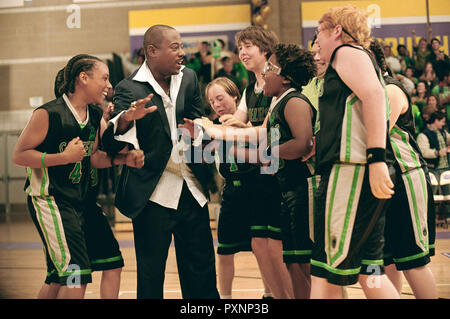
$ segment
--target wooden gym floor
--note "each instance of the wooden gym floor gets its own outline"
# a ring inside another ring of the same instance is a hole
[[[38,234],[32,223],[28,213],[12,213],[8,214],[0,213],[0,297],[10,299],[35,298],[43,282],[46,271],[44,256]],[[263,287],[260,274],[254,256],[246,252],[235,255],[235,277],[233,285],[233,298],[248,299],[260,299],[263,293]],[[115,234],[120,244],[125,263],[122,273],[119,299],[136,299],[136,265],[131,224],[116,224]],[[450,298],[450,229],[437,228],[436,256],[432,258],[430,266],[435,276],[440,298]],[[177,272],[174,248],[171,246],[167,264],[165,286],[165,299],[180,299],[181,295]],[[93,272],[93,283],[87,286],[86,298],[96,299],[100,298],[99,292],[101,273]],[[357,284],[346,288],[349,299],[365,298],[361,288]],[[403,283],[402,298],[408,299],[414,297],[408,284],[404,278]],[[217,245],[216,232],[213,228],[213,236]],[[213,221],[212,226],[216,226]]]

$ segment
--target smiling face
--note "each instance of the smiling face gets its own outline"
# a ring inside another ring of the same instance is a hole
[[[152,62],[152,69],[163,76],[169,76],[179,74],[185,54],[180,34],[174,29],[162,30],[162,38],[159,43],[151,44],[147,47],[148,56]]]
[[[440,44],[439,40],[435,39],[434,38],[431,42],[432,50],[435,51],[439,50],[440,46]]]
[[[437,108],[438,107],[438,103],[437,99],[434,95],[430,95],[428,98],[428,105],[430,105]]]
[[[86,95],[88,100],[88,104],[94,104],[101,105],[108,94],[109,90],[113,88],[109,80],[109,70],[107,65],[103,62],[97,61],[92,69],[87,72],[84,72],[88,75],[85,79],[85,84]]]
[[[237,98],[236,96],[232,96],[226,92],[225,88],[221,85],[217,84],[213,84],[208,88],[207,93],[207,98],[211,106],[218,115],[221,116],[227,114],[234,114],[236,110]]]
[[[314,56],[314,62],[316,66],[317,70],[316,73],[316,77],[321,78],[323,77],[325,73],[328,66],[328,63],[326,62],[321,58],[319,53],[320,49],[316,41],[315,41],[311,49]]]
[[[249,40],[244,41],[239,43],[238,48],[239,57],[246,69],[255,72],[261,72],[261,71],[266,60],[266,52],[262,52],[259,47],[255,45]]]
[[[319,54],[322,60],[328,63],[330,60],[333,52],[336,47],[343,43],[341,39],[337,36],[335,28],[328,27],[325,23],[321,23],[318,27],[316,33],[317,31],[317,38],[316,42],[319,48]]]
[[[284,76],[280,75],[281,67],[278,62],[276,58],[275,54],[273,54],[266,63],[264,68],[263,77],[265,81],[264,88],[263,86],[264,91],[264,95],[269,96],[277,96],[281,95],[285,90],[286,92],[286,87],[282,84],[285,79]]]
[[[445,126],[446,122],[446,118],[445,117],[441,119],[436,119],[434,123],[433,122],[435,129],[440,130]]]
[[[425,83],[421,82],[420,81],[417,85],[417,93],[419,94],[424,93],[426,92],[426,88]]]

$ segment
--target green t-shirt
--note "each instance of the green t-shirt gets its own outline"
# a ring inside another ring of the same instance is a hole
[[[323,78],[321,79],[314,77],[308,84],[302,87],[302,91],[301,93],[307,97],[311,103],[314,108],[318,111],[319,103],[319,95],[320,97],[322,90],[323,92]],[[315,132],[316,134],[320,127],[319,118],[318,114],[316,117],[316,122],[314,128],[314,134]]]

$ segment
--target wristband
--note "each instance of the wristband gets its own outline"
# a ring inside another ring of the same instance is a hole
[[[386,162],[386,150],[383,148],[368,148],[366,151],[367,164],[369,164],[377,162]]]
[[[41,156],[41,163],[43,168],[45,169],[46,168],[44,158],[47,153],[45,152],[43,152]]]

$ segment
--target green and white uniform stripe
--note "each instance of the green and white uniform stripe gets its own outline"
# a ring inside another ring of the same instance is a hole
[[[360,195],[366,167],[363,165],[357,165],[335,164],[332,169],[327,191],[327,200],[325,214],[325,251],[327,255],[327,263],[332,267],[336,267],[346,258],[348,253]]]

